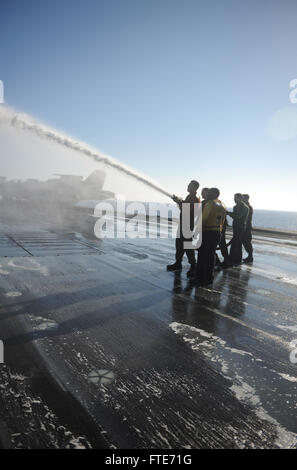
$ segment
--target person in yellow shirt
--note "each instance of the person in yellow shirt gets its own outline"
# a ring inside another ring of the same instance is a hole
[[[219,200],[220,192],[217,188],[211,188],[207,194],[207,199],[202,212],[202,243],[198,251],[197,278],[198,285],[205,286],[212,284],[214,277],[214,272],[216,248],[220,241],[222,231],[226,216],[226,206]]]

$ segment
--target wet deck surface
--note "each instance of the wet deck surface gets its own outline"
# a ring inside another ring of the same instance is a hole
[[[0,434],[3,446],[21,447],[199,448],[297,447],[297,365],[290,362],[290,342],[297,338],[297,266],[297,246],[259,237],[255,242],[255,262],[253,266],[243,266],[217,273],[213,290],[192,287],[186,280],[185,270],[180,277],[166,271],[164,266],[174,258],[174,242],[170,240],[109,240],[97,242],[69,233],[27,229],[0,225],[0,338],[5,342],[5,364],[0,366]]]

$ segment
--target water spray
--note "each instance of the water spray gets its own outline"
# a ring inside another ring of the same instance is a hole
[[[100,163],[102,163],[123,173],[131,177],[164,195],[172,198],[172,195],[165,190],[156,183],[132,170],[111,157],[98,152],[98,151],[92,149],[84,143],[76,141],[70,137],[64,135],[44,125],[31,122],[29,116],[22,114],[14,113],[8,114],[6,118],[14,128],[15,128],[31,132],[40,137],[78,152]]]

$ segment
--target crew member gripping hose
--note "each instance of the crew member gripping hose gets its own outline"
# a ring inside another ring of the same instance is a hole
[[[199,187],[199,183],[193,179],[189,184],[187,189],[189,193],[187,197],[183,200],[174,195],[172,197],[179,207],[180,211],[180,220],[176,238],[176,259],[175,263],[167,266],[168,271],[182,271],[182,262],[185,251],[190,265],[190,269],[187,274],[189,278],[190,277],[195,274],[196,266],[195,253],[195,249],[189,249],[185,248],[185,243],[191,243],[192,239],[192,236],[188,237],[185,237],[183,231],[183,227],[185,220],[185,206],[190,203],[189,212],[189,222],[185,224],[189,226],[190,232],[194,230],[195,208],[195,204],[199,204],[200,200],[196,194]]]

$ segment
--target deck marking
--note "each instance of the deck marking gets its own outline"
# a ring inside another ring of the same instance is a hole
[[[91,372],[88,376],[88,381],[96,385],[108,385],[112,383],[115,379],[115,375],[112,371],[104,369],[98,369],[100,370],[95,370]]]

